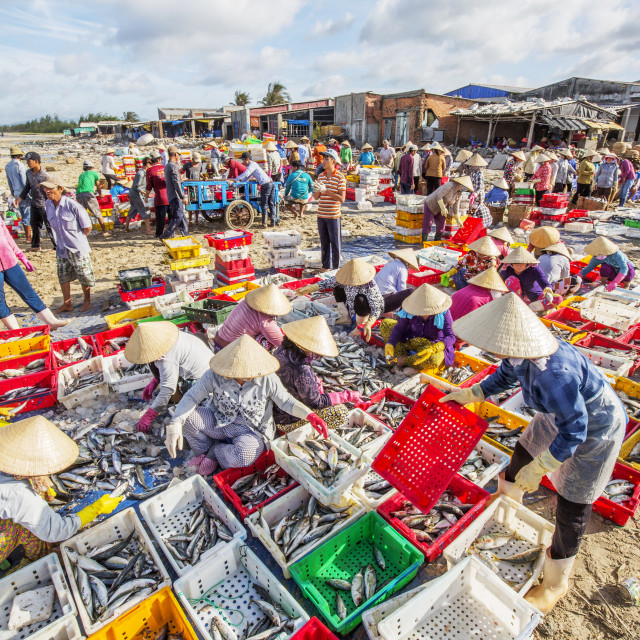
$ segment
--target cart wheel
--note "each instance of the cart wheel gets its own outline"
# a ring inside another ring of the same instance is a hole
[[[226,225],[230,229],[242,228],[243,229],[249,229],[252,225],[254,220],[255,212],[254,208],[245,200],[239,199],[230,203],[225,210],[224,217]]]
[[[213,212],[212,210],[206,211],[208,210],[201,210],[200,212],[203,216],[206,221],[211,222],[219,221],[221,216],[219,210],[217,211],[217,215],[213,215],[212,216]]]

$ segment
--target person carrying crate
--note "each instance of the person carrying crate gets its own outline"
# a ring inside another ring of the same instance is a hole
[[[277,213],[275,197],[275,185],[273,181],[261,167],[256,162],[251,159],[251,153],[247,151],[242,153],[241,158],[242,162],[246,165],[246,170],[235,179],[236,182],[244,182],[252,179],[256,181],[260,189],[260,205],[262,216],[262,224],[265,229],[267,225],[267,211],[271,222],[271,226],[275,226],[279,221]],[[233,179],[228,182],[232,183]]]

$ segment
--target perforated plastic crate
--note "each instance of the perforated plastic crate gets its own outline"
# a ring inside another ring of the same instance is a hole
[[[371,395],[368,400],[359,405],[360,408],[368,412],[375,409],[382,399],[385,398],[385,402],[401,403],[409,409],[416,403],[414,399],[404,395],[395,388],[385,388]],[[374,417],[381,422],[394,429],[402,423],[402,421],[395,425],[391,424],[388,424],[384,417],[376,415]],[[419,373],[418,375],[418,383],[419,381]]]
[[[104,318],[110,330],[121,327],[128,324],[134,324],[141,319],[153,317],[159,315],[157,309],[151,303],[147,306],[107,315]]]
[[[99,355],[107,356],[117,352],[123,350],[126,345],[126,341],[121,341],[123,342],[120,347],[120,342],[109,342],[119,338],[124,338],[129,339],[135,329],[135,325],[129,324],[118,328],[94,334],[95,342]]]
[[[20,408],[15,415],[39,409],[44,409],[55,405],[57,398],[57,386],[58,374],[57,370],[46,370],[18,377],[0,380],[0,396],[10,392],[30,387],[35,387],[39,389],[29,393],[29,395],[14,399],[10,399],[0,402],[0,407],[13,409]],[[7,362],[11,364],[15,360],[11,360]]]
[[[59,370],[67,367],[75,363],[73,362],[66,364],[60,361],[53,355],[53,350],[60,354],[65,351],[66,351],[78,343],[78,338],[69,338],[64,340],[58,341],[51,344],[51,360],[52,368]],[[95,357],[99,354],[93,336],[88,335],[86,336],[81,336],[83,340],[91,349],[90,357]],[[32,359],[34,356],[30,356]]]
[[[57,387],[57,399],[69,410],[74,408],[79,405],[84,405],[101,396],[105,396],[109,394],[109,386],[104,374],[103,356],[97,356],[97,357],[74,364],[58,372]],[[97,382],[76,391],[71,386],[73,382],[76,378],[92,375],[93,374],[99,374],[100,378]]]
[[[82,632],[75,616],[65,616],[47,627],[46,632],[38,633],[29,636],[29,640],[86,640]]]
[[[375,511],[378,507],[392,496],[397,493],[397,489],[392,487],[381,493],[379,499],[369,495],[364,486],[370,483],[385,481],[384,479],[372,469],[369,469],[366,474],[357,481],[352,487],[351,491],[357,500],[364,506],[367,511]]]
[[[468,479],[478,486],[483,487],[497,477],[499,473],[507,467],[511,458],[508,454],[502,451],[491,443],[482,438],[475,447],[481,458],[489,465],[476,480],[472,480],[465,475],[459,470],[459,474]]]
[[[348,412],[347,420],[340,426],[354,427],[360,427],[364,424],[370,425],[377,433],[377,437],[358,448],[373,458],[389,439],[394,431],[383,422],[375,417],[370,415],[363,408],[354,408]]]
[[[421,267],[419,271],[410,270],[407,280],[407,284],[415,287],[419,287],[423,284],[439,284],[442,276],[444,272],[426,267]]]
[[[50,337],[48,333],[45,335],[39,335],[38,337],[26,338],[2,344],[0,344],[0,361],[6,361],[11,360],[29,355],[38,354],[43,354],[48,352],[50,348]]]
[[[451,239],[451,243],[459,245],[468,245],[472,243],[477,239],[487,234],[482,220],[483,219],[469,216],[464,222],[462,226],[454,235]]]
[[[314,617],[312,617],[299,631],[290,637],[290,640],[339,640],[336,636],[330,632],[327,628],[321,621]]]
[[[163,240],[163,242],[173,259],[181,259],[194,258],[199,256],[202,248],[193,236],[188,236],[184,237],[177,237]]]
[[[609,370],[614,374],[620,376],[626,376],[633,373],[636,368],[636,363],[640,356],[640,352],[628,345],[606,337],[594,334],[589,335],[575,342],[575,346],[596,365],[605,369]],[[608,352],[604,352],[594,348],[595,347],[607,348]]]
[[[507,408],[507,402],[500,406],[487,401],[479,403],[471,403],[466,407],[488,422],[495,425],[503,425],[508,429],[514,429],[522,427],[523,432],[528,425],[531,418]],[[511,457],[513,451],[485,433],[482,438],[484,440],[500,451],[505,453]],[[510,403],[509,406],[513,405],[517,401],[522,401],[522,393],[520,389],[514,396],[519,394],[517,400]]]
[[[123,302],[129,302],[143,300],[163,295],[165,291],[166,285],[164,278],[157,276],[152,278],[152,286],[138,289],[133,289],[125,290],[121,284],[118,285],[118,291]]]
[[[430,370],[426,370],[422,372],[422,379],[424,383],[432,384],[438,388],[449,391],[454,391],[463,388],[467,388],[479,382],[491,374],[497,369],[497,365],[492,365],[483,360],[478,359],[456,350],[454,357],[453,367],[468,367],[472,369],[473,373],[459,383],[454,384],[445,379],[440,375],[443,369],[438,371]]]
[[[154,376],[150,371],[146,373],[139,373],[122,377],[122,371],[134,365],[126,359],[123,350],[111,356],[103,357],[103,368],[106,381],[113,390],[118,393],[125,393],[145,388],[150,383]]]
[[[181,291],[160,296],[154,299],[153,303],[157,310],[163,317],[165,319],[171,319],[179,316],[183,314],[182,307],[184,305],[189,304],[195,300],[190,293],[185,291]]]
[[[634,462],[627,459],[635,448],[640,442],[640,430],[636,428],[623,443],[618,460],[620,462],[631,467],[640,472],[640,462]]]
[[[287,247],[298,247],[302,242],[302,234],[296,230],[284,231],[283,232],[275,231],[270,232],[268,231],[263,232],[263,239],[270,250],[274,250]]]
[[[210,247],[213,247],[218,250],[227,250],[243,246],[250,245],[252,242],[253,233],[239,229],[233,230],[225,231],[214,234],[205,234],[204,237],[207,241]]]

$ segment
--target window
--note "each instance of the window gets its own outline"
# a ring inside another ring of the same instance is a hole
[[[405,145],[408,139],[408,120],[406,112],[396,112],[396,120],[395,137],[394,146],[399,147]]]

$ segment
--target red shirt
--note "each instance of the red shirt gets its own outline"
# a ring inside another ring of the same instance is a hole
[[[229,170],[228,179],[233,179],[237,178],[247,170],[246,166],[240,162],[232,158],[229,162]]]
[[[164,167],[160,161],[147,169],[146,175],[147,183],[147,191],[154,191],[154,206],[168,205],[168,203],[164,173]]]

